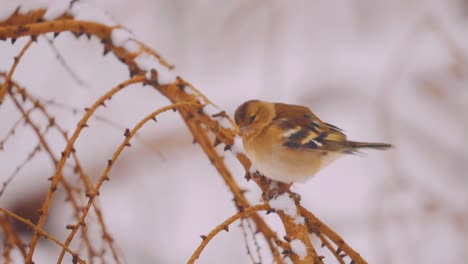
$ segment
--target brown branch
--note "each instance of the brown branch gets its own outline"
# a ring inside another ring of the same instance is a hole
[[[15,70],[19,62],[25,53],[28,48],[29,48],[33,41],[34,40],[29,40],[25,46],[22,49],[19,54],[19,55],[14,58],[14,62],[12,66],[7,75],[2,87],[0,89],[0,105],[1,105],[6,94],[8,90],[10,85],[10,81]]]
[[[128,66],[132,75],[144,73],[135,62],[134,58],[143,52],[158,58],[161,64],[170,67],[160,56],[147,47],[141,46],[139,53],[131,53],[120,47],[113,46],[109,38],[113,28],[100,24],[87,21],[74,21],[70,16],[62,16],[58,21],[36,22],[42,11],[38,11],[27,16],[16,15],[17,19],[9,19],[9,23],[5,27],[0,23],[0,39],[13,38],[29,35],[38,35],[50,32],[56,32],[69,31],[94,35],[101,39],[107,50],[112,50],[120,60]],[[233,130],[221,127],[219,123],[210,116],[191,107],[181,107],[180,111],[184,120],[194,136],[233,193],[239,211],[248,207],[248,202],[230,173],[227,169],[221,157],[210,141],[207,132],[201,127],[201,123],[210,129],[218,140],[229,146],[233,144],[238,129],[235,125]],[[322,263],[311,243],[308,232],[310,227],[303,224],[296,224],[294,219],[283,212],[277,211],[289,238],[298,239],[306,246],[308,254],[304,260],[294,254],[290,255],[294,263]],[[44,213],[38,221],[38,227],[42,227],[45,220],[50,203],[66,159],[70,153],[72,147],[83,127],[87,126],[86,122],[98,106],[111,97],[103,96],[91,107],[79,123],[73,135],[68,142],[62,157],[58,163],[47,197],[43,205]],[[157,85],[157,71],[155,78],[150,83],[174,103],[197,100],[193,94],[188,94],[185,90],[194,88],[190,84],[179,78],[176,82],[170,85]],[[272,241],[279,241],[273,231],[266,225],[258,214],[253,213],[252,217],[258,228],[264,235],[277,262],[282,262]],[[79,224],[75,226],[66,244],[71,242],[74,234],[83,223],[89,209],[102,183],[106,178],[113,161],[111,160],[92,192],[88,194],[89,200],[80,219]],[[37,231],[31,241],[31,245],[26,261],[30,263],[38,238]],[[248,172],[250,168],[250,161],[243,155],[236,156]],[[337,242],[334,240],[341,239],[337,234],[328,232],[327,236],[341,248],[342,240]],[[256,182],[265,194],[269,191],[269,185],[257,179]],[[304,214],[298,199],[296,202],[298,215]],[[129,81],[141,82],[147,80],[142,76],[138,76]],[[119,155],[125,145],[121,145],[115,154]],[[206,103],[210,103],[205,97],[200,95]],[[314,218],[306,214],[306,218],[314,220]],[[115,88],[108,93],[117,92]],[[228,118],[229,123],[234,124],[232,120]],[[133,135],[131,130],[128,135]],[[129,143],[127,138],[125,144]],[[35,17],[36,21],[30,18]]]
[[[187,263],[192,264],[198,259],[200,255],[203,250],[208,244],[217,234],[223,230],[226,230],[229,226],[231,224],[238,219],[246,217],[251,215],[252,213],[264,210],[268,210],[270,208],[268,204],[261,204],[246,208],[243,212],[238,212],[213,229],[208,235],[202,237],[202,241],[190,258]]]
[[[99,194],[99,190],[101,186],[105,180],[109,180],[109,173],[113,166],[113,165],[117,160],[125,147],[130,147],[130,141],[135,134],[149,121],[155,119],[156,116],[163,112],[187,105],[195,105],[195,102],[180,102],[156,110],[137,123],[132,130],[127,129],[125,133],[125,139],[120,145],[114,153],[112,157],[109,161],[105,169],[99,178],[96,184],[91,193],[88,193],[87,196],[89,199],[87,205],[83,208],[83,212],[77,224],[75,224],[71,232],[65,241],[65,245],[69,245],[80,226],[84,225],[85,219],[94,200]],[[66,251],[62,250],[57,263],[61,263],[63,259],[65,252]]]
[[[25,245],[22,241],[21,239],[15,231],[9,220],[7,216],[3,215],[0,215],[0,225],[2,228],[7,240],[8,245],[8,249],[4,252],[5,257],[8,263],[9,257],[9,252],[15,245],[19,250],[24,259],[26,258],[26,254]]]
[[[17,99],[13,95],[12,91],[9,91],[10,98],[12,99],[14,103],[17,108],[22,114],[25,121],[34,131],[40,142],[40,146],[41,146],[45,149],[47,153],[54,165],[56,165],[58,161],[51,149],[48,143],[45,139],[45,134],[41,133],[39,127],[33,122],[28,114],[24,109]],[[77,202],[73,195],[72,188],[68,182],[65,177],[60,177],[59,182],[64,186],[65,192],[72,205],[74,211],[77,218],[79,217],[80,207]],[[88,248],[90,252],[94,252],[86,231],[83,231],[83,237]],[[44,212],[42,208],[37,212],[42,216]],[[16,85],[13,87],[18,88]],[[27,96],[24,93],[23,96]],[[50,122],[48,126],[50,128]]]
[[[86,262],[80,258],[76,252],[72,251],[69,247],[65,245],[56,238],[39,227],[31,222],[31,221],[20,216],[10,211],[0,207],[0,211],[5,214],[12,218],[13,218],[21,222],[34,229],[36,233],[54,242],[58,245],[64,250],[69,253],[73,256],[73,259],[75,259],[81,264],[85,264]]]
[[[61,172],[68,156],[69,156],[72,150],[74,144],[81,132],[83,128],[87,127],[86,123],[97,108],[104,102],[113,96],[117,92],[131,84],[141,82],[145,80],[143,76],[139,76],[130,79],[122,83],[105,94],[94,103],[85,114],[78,124],[78,126],[72,136],[69,140],[61,158],[56,165],[56,171],[54,175],[51,180],[50,188],[49,189],[45,200],[41,209],[42,213],[38,221],[37,225],[40,229],[44,225],[52,200],[55,191],[56,191],[58,183],[62,177]],[[38,233],[34,233],[30,243],[28,254],[27,262],[31,262],[32,256],[37,243],[38,237]]]
[[[44,105],[39,99],[35,98],[23,88],[18,85],[17,83],[12,81],[13,85],[22,96],[24,98],[32,102],[49,121],[49,126],[55,127],[61,134],[66,142],[70,141],[65,130],[54,121],[55,119],[47,110]],[[101,210],[95,203],[93,207],[102,231],[104,240],[106,241],[110,249],[116,263],[120,263],[118,256],[117,250],[113,244],[113,240],[111,236],[107,230],[102,214]],[[79,174],[80,178],[84,184],[86,193],[90,193],[92,189],[92,184],[89,178],[85,173],[80,163],[76,152],[72,151],[71,154],[74,160],[75,164],[74,170]],[[90,256],[96,255],[95,250],[91,247],[89,239],[88,240],[86,229],[84,229],[83,234],[85,242],[88,246],[88,251]],[[77,220],[79,217],[79,207],[74,205],[75,212]],[[57,160],[55,160],[55,164],[57,164]],[[70,188],[66,186],[66,190]],[[72,202],[73,205],[73,199]]]
[[[357,264],[368,264],[360,255],[360,254],[355,251],[335,232],[329,227],[321,221],[313,214],[309,211],[301,206],[300,209],[301,213],[307,220],[310,229],[314,232],[322,233],[333,241],[337,246],[339,248],[344,252]]]
[[[322,242],[322,247],[325,246],[326,246],[328,250],[332,253],[340,264],[345,264],[344,260],[343,259],[340,255],[337,250],[335,250],[328,240],[326,236],[325,237],[322,233],[318,233],[317,235]]]

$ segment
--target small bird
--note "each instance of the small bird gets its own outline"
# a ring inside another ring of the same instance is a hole
[[[308,108],[303,106],[269,102],[257,100],[250,100],[240,105],[235,112],[235,121],[240,129],[239,135],[241,136],[246,154],[258,171],[269,179],[288,184],[296,182],[304,182],[324,167],[339,157],[348,154],[357,153],[359,149],[365,148],[385,150],[392,147],[392,144],[349,141],[341,129],[331,124],[322,121]]]

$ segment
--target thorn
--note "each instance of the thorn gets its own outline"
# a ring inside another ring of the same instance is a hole
[[[77,152],[76,151],[72,146],[71,151],[73,153]]]
[[[130,132],[129,128],[126,128],[124,135],[126,137],[130,136]]]
[[[290,250],[286,249],[282,251],[282,254],[284,255],[288,255],[292,252]]]
[[[55,38],[59,36],[61,32],[54,32],[53,38],[54,37]]]
[[[107,107],[105,103],[103,102],[101,102],[100,105],[104,107]]]
[[[286,242],[291,242],[291,239],[287,236],[285,236],[283,237]]]
[[[137,70],[129,70],[130,77],[133,77],[139,74],[139,71]],[[122,61],[121,59],[122,63],[126,64],[126,61],[122,59]]]
[[[75,226],[71,224],[67,224],[69,225],[66,225],[66,229],[71,230],[72,230],[76,227]]]
[[[81,124],[81,128],[84,128],[89,127],[86,123],[82,125]]]
[[[158,79],[158,73],[155,69],[151,69],[150,74],[150,80],[154,85],[155,86],[159,86]]]
[[[84,32],[72,32],[75,36],[78,40],[79,39],[83,33]]]
[[[229,232],[229,227],[230,226],[226,225],[222,228],[227,232]]]
[[[214,143],[214,147],[216,147],[223,142],[217,137],[216,136]]]
[[[351,260],[350,264],[355,264],[354,260]]]
[[[274,213],[275,211],[275,209],[268,209],[266,212],[267,215],[271,213]]]
[[[37,42],[37,37],[38,39],[37,35],[31,35],[31,39],[33,42]]]
[[[247,170],[244,176],[244,178],[248,181],[250,181],[252,177],[251,173],[248,171]]]
[[[15,10],[13,14],[13,15],[17,15],[18,14],[21,7],[20,4]]]
[[[225,111],[222,111],[220,112],[212,115],[210,116],[214,118],[219,117],[224,117],[226,115]]]
[[[87,107],[83,109],[85,110],[83,111],[87,111],[86,112],[90,109]]]
[[[16,41],[16,38],[11,38],[11,42],[13,45]]]
[[[78,257],[75,253],[74,255],[73,253],[72,264],[78,264]]]
[[[231,146],[227,145],[225,145],[224,150],[224,151],[231,150]]]
[[[340,254],[342,251],[342,249],[338,247],[336,251],[336,254]]]
[[[36,211],[36,213],[40,216],[44,214],[42,213],[44,213],[42,209],[41,208]]]
[[[85,33],[85,34],[89,41],[91,38],[91,34],[89,33]]]
[[[104,47],[103,56],[107,55],[110,51],[109,47],[106,45]]]
[[[199,236],[203,239],[201,240],[205,240],[207,237],[208,236],[202,235]]]
[[[198,143],[196,142],[198,141],[194,138],[192,142],[194,144]]]
[[[64,150],[62,153],[61,151],[61,155],[62,159],[66,154]]]
[[[238,208],[239,212],[242,212],[240,213],[244,212],[245,209],[244,208],[242,205],[239,205]]]
[[[153,115],[152,120],[157,123],[158,122],[155,115],[154,117]]]
[[[55,124],[55,118],[54,117],[50,117],[49,120],[49,126],[54,126]]]
[[[125,145],[125,146],[130,147],[131,147],[131,145],[128,141]]]
[[[108,164],[108,166],[112,166],[113,162],[110,158],[107,162]]]
[[[240,188],[240,192],[243,194],[244,194],[249,191],[246,189]]]
[[[108,181],[110,181],[110,179],[107,175],[105,176],[104,176],[103,180]]]
[[[50,177],[46,180],[51,181],[52,181],[53,177],[52,175],[51,177]]]

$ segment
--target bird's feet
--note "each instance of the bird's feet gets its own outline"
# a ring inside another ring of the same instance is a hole
[[[294,183],[288,183],[288,184],[272,180],[265,177],[267,181],[269,188],[268,192],[262,194],[262,197],[264,201],[269,201],[275,198],[280,195],[284,194],[285,193],[289,193],[295,201],[300,201],[301,197],[300,195],[291,191],[290,189],[293,184]]]

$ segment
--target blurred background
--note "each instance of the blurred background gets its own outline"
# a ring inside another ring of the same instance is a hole
[[[369,152],[363,156],[349,156],[336,161],[307,183],[295,185],[293,189],[301,195],[303,204],[337,232],[370,263],[465,263],[468,258],[468,84],[467,52],[468,1],[460,0],[433,1],[357,0],[344,1],[332,0],[261,0],[217,1],[161,0],[105,1],[95,0],[90,2],[113,15],[115,19],[132,31],[137,38],[156,50],[175,66],[178,73],[231,115],[240,103],[254,98],[309,106],[322,119],[344,129],[351,140],[380,141],[396,144],[396,148],[387,152]],[[110,232],[128,263],[185,263],[200,242],[200,237],[236,211],[229,190],[185,127],[177,113],[162,114],[157,124],[147,125],[124,153],[101,190],[99,201]],[[71,33],[64,33],[54,40],[53,48],[44,36],[25,55],[13,77],[33,94],[48,101],[48,107],[62,126],[72,133],[86,108],[108,90],[128,78],[128,70],[111,54],[102,57],[102,46],[97,39],[75,38]],[[105,109],[101,107],[75,146],[85,171],[96,180],[106,166],[106,162],[123,139],[123,132],[150,112],[170,103],[150,87],[135,86],[116,95]],[[0,206],[31,218],[42,202],[54,166],[42,151],[24,165],[0,197]],[[210,243],[201,256],[198,263],[250,263],[241,229],[235,224],[229,233],[221,233]],[[39,143],[30,127],[21,126],[4,144],[0,156],[0,179],[3,183],[13,174]],[[64,226],[75,222],[70,206],[63,202],[63,193],[56,196],[45,228],[62,240],[68,233]],[[226,152],[225,159],[252,203],[260,203],[260,193],[255,184],[244,180],[242,167]],[[0,71],[7,71],[28,39],[22,37],[13,45],[9,42],[0,42]],[[13,124],[22,116],[7,99],[0,109],[0,140],[4,140]],[[36,263],[51,263],[57,259],[57,246],[42,239],[35,259]],[[56,131],[46,134],[58,156],[66,144]],[[266,219],[280,235],[284,233],[281,223],[270,214]],[[264,264],[273,262],[263,241],[259,241]],[[57,57],[57,50],[76,76],[66,70]],[[48,122],[38,114],[33,116],[44,128]],[[67,168],[69,180],[78,183],[72,169]],[[18,224],[26,240],[31,231]],[[92,214],[88,220],[90,228],[98,221]],[[92,235],[99,239],[101,234],[96,232]]]

